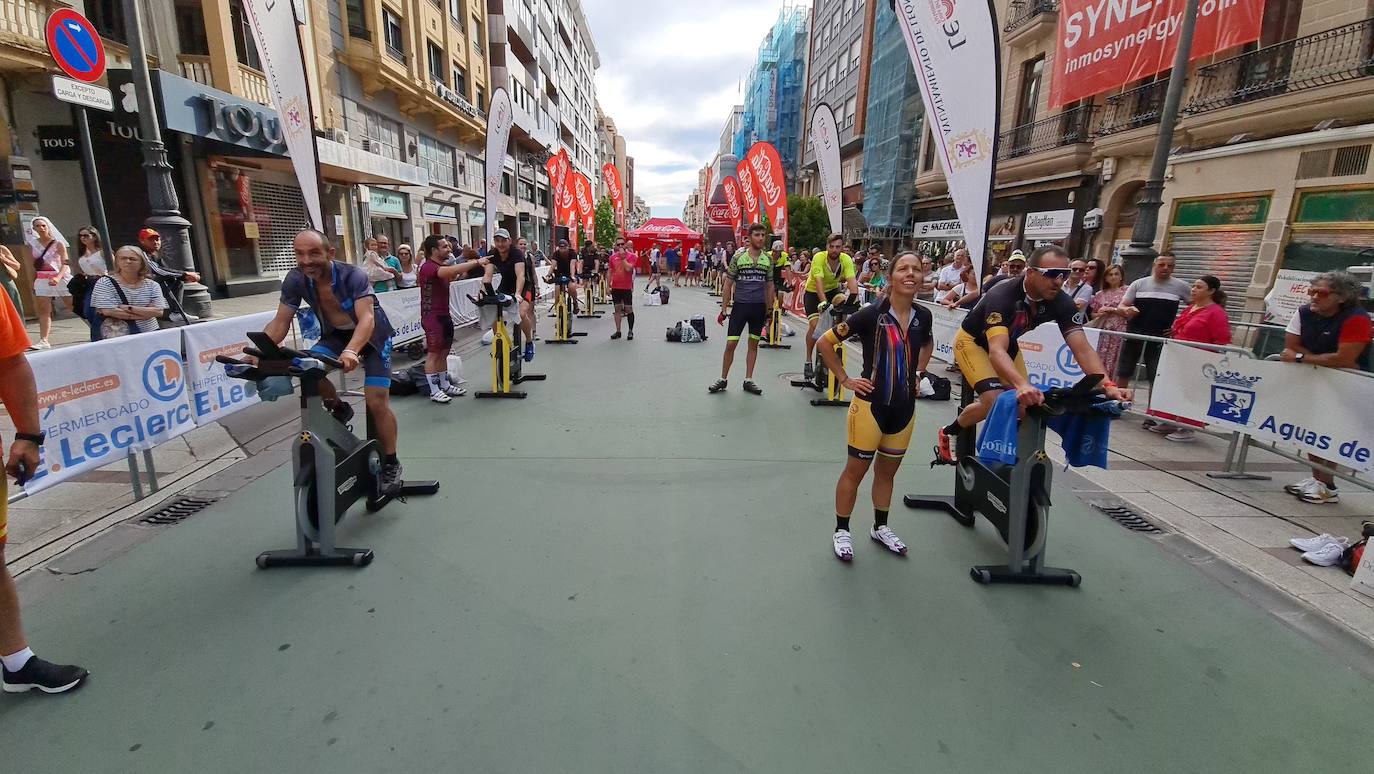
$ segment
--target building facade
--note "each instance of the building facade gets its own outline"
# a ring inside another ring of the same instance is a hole
[[[808,8],[787,3],[780,12],[778,19],[768,32],[760,46],[756,62],[745,82],[745,95],[741,123],[735,134],[732,152],[740,159],[755,142],[769,141],[777,148],[788,183],[788,189],[792,191],[798,175],[804,92],[806,88],[806,62],[810,13]]]
[[[839,132],[844,207],[861,211],[864,197],[863,174],[864,128],[867,115],[869,72],[876,0],[815,0],[812,5],[809,29],[807,77],[799,148],[800,168],[796,192],[805,196],[820,196],[820,185],[815,157],[809,141],[810,119],[817,106],[825,103],[833,110]],[[850,237],[859,237],[860,233],[849,233]]]

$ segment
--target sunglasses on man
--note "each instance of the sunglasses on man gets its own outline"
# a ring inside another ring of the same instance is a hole
[[[1032,270],[1040,273],[1050,280],[1063,279],[1067,278],[1072,271],[1068,268],[1057,268],[1035,267],[1030,267]]]

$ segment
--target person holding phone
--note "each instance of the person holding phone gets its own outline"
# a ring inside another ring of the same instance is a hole
[[[7,534],[8,480],[12,476],[21,485],[33,475],[40,465],[39,449],[44,440],[39,418],[36,382],[25,354],[30,344],[22,319],[7,294],[0,294],[0,399],[16,428],[5,462],[5,474],[0,476],[0,659],[3,691],[9,693],[25,693],[35,689],[50,694],[67,692],[82,685],[90,673],[80,666],[54,664],[36,656],[26,640],[22,626],[17,588],[7,568],[4,552]]]

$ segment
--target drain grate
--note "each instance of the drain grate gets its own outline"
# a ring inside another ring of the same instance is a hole
[[[141,519],[139,523],[154,525],[167,525],[179,523],[217,501],[220,498],[212,497],[182,496],[172,501],[155,512]]]
[[[1162,534],[1162,530],[1129,508],[1118,506],[1106,506],[1099,504],[1094,504],[1095,508],[1101,511],[1114,521],[1130,530],[1147,534]]]

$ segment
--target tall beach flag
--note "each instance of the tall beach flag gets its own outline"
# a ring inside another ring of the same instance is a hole
[[[779,236],[784,245],[784,249],[791,249],[788,234],[788,213],[785,174],[778,151],[770,142],[758,141],[746,153],[745,161],[753,175],[760,199],[760,209],[768,215],[772,231]]]
[[[297,18],[294,9],[296,4],[277,0],[245,0],[243,5],[258,51],[261,68],[266,78],[273,105],[278,113],[282,132],[306,207],[310,227],[323,232],[318,151],[314,135],[314,117],[311,103],[300,31],[306,20]]]
[[[500,187],[513,117],[512,103],[508,91],[503,87],[498,87],[491,96],[488,114],[485,166],[485,232],[488,245],[492,243],[496,222],[496,213],[500,192]]]
[[[812,150],[817,162],[821,188],[821,197],[827,211],[832,235],[842,233],[842,205],[841,164],[837,124],[833,110],[827,103],[821,101],[813,112],[809,134]]]
[[[988,215],[993,186],[1000,94],[1000,54],[992,0],[888,0],[892,4],[921,88],[928,126],[932,128],[936,153],[940,160],[977,276],[981,276],[985,258]]]
[[[739,185],[739,192],[744,215],[745,224],[752,224],[760,221],[760,202],[758,190],[752,172],[747,164],[740,161],[737,165],[737,177]]]
[[[625,212],[623,190],[618,169],[613,163],[608,162],[602,167],[603,180],[609,196],[612,201],[619,229],[623,234],[624,228],[624,218]]]

